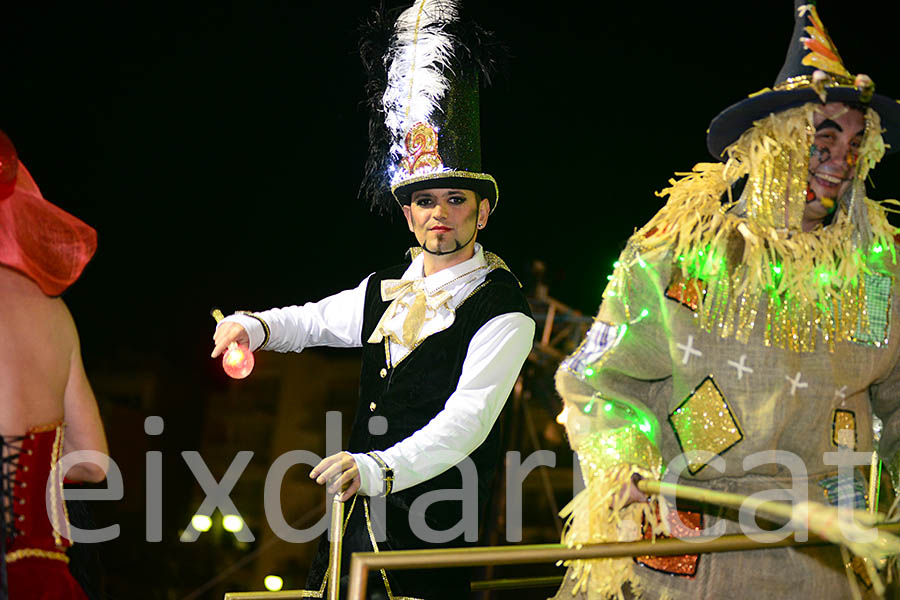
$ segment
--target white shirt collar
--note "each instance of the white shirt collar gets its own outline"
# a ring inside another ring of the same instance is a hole
[[[482,247],[476,241],[473,257],[463,262],[441,270],[428,276],[424,276],[424,260],[425,252],[420,253],[412,262],[401,278],[405,279],[423,279],[426,289],[430,294],[457,278],[461,278],[469,273],[483,273],[483,268],[487,266]]]

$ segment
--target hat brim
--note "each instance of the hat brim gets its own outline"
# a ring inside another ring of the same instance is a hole
[[[457,188],[475,191],[482,198],[488,198],[492,212],[496,209],[499,197],[499,190],[495,179],[489,174],[465,171],[446,171],[414,176],[392,186],[391,191],[398,202],[401,206],[410,204],[412,192],[433,188]]]
[[[94,229],[79,219],[44,199],[34,181],[23,164],[19,161],[16,186],[12,194],[0,202],[0,265],[18,271],[39,285],[43,292],[49,296],[58,296],[80,277],[81,273],[96,251],[97,235]]]
[[[710,153],[717,159],[722,160],[724,150],[739,138],[742,133],[754,125],[753,123],[772,114],[810,102],[820,102],[820,98],[812,88],[804,87],[790,90],[769,91],[749,97],[727,108],[714,118],[710,124],[707,137],[707,146]],[[875,93],[868,104],[879,114],[884,132],[884,142],[890,146],[886,149],[886,153],[892,153],[900,150],[900,104],[885,96]],[[826,98],[828,102],[859,102],[859,92],[855,87],[847,86],[826,87]]]

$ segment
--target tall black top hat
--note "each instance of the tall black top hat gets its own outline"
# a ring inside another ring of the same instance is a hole
[[[784,64],[776,79],[772,89],[767,88],[727,108],[713,119],[708,130],[707,146],[713,156],[721,159],[725,149],[756,121],[777,112],[813,101],[830,102],[859,102],[867,104],[877,111],[886,130],[883,134],[888,153],[900,150],[900,104],[885,96],[874,93],[874,84],[868,76],[861,74],[854,76],[846,69],[818,14],[814,0],[794,0],[795,26]]]
[[[489,198],[492,211],[496,206],[499,194],[496,182],[491,175],[481,172],[479,81],[483,78],[487,82],[499,59],[501,48],[484,29],[473,23],[460,22],[456,0],[418,0],[402,13],[391,29],[389,44],[382,55],[373,39],[387,28],[385,16],[378,11],[368,25],[361,48],[364,63],[369,71],[370,144],[365,176],[361,189],[371,200],[373,206],[385,210],[395,200],[402,205],[409,204],[413,191],[426,188],[451,187],[474,190],[482,198]]]

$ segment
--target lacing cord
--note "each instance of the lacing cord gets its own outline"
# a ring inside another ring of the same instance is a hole
[[[15,498],[14,494],[15,474],[18,467],[18,459],[21,452],[21,443],[25,436],[0,436],[0,598],[8,598],[8,591],[6,561],[6,555],[7,541],[12,539],[21,532],[15,528],[15,517],[13,509]]]

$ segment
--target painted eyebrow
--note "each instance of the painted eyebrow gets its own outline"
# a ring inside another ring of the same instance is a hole
[[[414,192],[414,199],[425,198],[432,198],[436,197],[435,193],[422,191],[420,192]],[[452,189],[447,192],[446,196],[459,195],[465,195],[463,190],[458,190]]]
[[[816,132],[826,128],[832,128],[836,129],[840,132],[843,132],[843,128],[836,122],[830,119],[825,118],[816,128]]]

